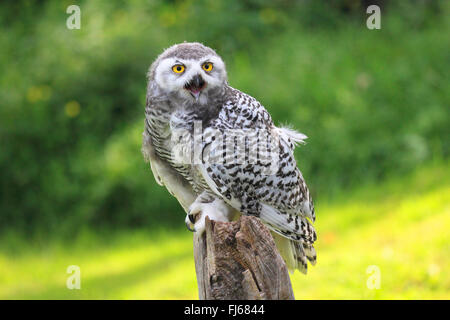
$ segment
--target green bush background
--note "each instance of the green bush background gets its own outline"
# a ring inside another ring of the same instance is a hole
[[[309,137],[308,144],[297,149],[296,157],[317,204],[346,198],[346,193],[367,185],[377,185],[388,179],[411,174],[419,168],[435,163],[448,173],[450,130],[449,96],[450,44],[450,6],[448,1],[375,1],[382,6],[382,30],[367,30],[366,2],[354,0],[317,1],[263,0],[143,1],[105,1],[16,1],[0,4],[0,229],[6,242],[37,239],[72,238],[87,230],[102,234],[118,230],[183,230],[185,217],[181,208],[165,189],[157,186],[140,152],[141,136],[144,120],[146,73],[151,63],[163,49],[181,41],[199,41],[215,49],[226,62],[231,85],[257,98],[268,110],[277,124],[289,124]],[[81,30],[68,30],[66,9],[71,3],[81,6]],[[317,211],[319,221],[334,210]],[[402,190],[407,196],[409,187],[406,182]]]

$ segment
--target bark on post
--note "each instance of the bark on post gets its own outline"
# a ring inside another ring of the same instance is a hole
[[[200,300],[212,300],[216,299],[225,300],[233,299],[242,300],[248,299],[253,300],[293,300],[294,297],[288,271],[286,266],[276,247],[275,243],[269,230],[256,217],[242,216],[238,221],[228,222],[220,222],[212,221],[206,218],[206,229],[202,236],[194,235],[194,252],[195,264]]]

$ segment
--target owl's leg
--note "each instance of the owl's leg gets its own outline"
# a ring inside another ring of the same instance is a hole
[[[211,221],[212,220],[226,222],[230,221],[233,210],[222,200],[204,192],[200,195],[197,198],[191,205],[189,208],[185,221],[188,230],[202,234],[205,229],[205,219],[207,215]]]

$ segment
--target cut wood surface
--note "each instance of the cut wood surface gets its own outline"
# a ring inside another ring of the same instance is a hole
[[[206,218],[206,231],[201,235],[194,234],[194,255],[199,294],[199,300],[228,300],[232,299],[243,300],[293,300],[294,296],[287,268],[277,249],[271,233],[261,222],[258,218],[243,215],[239,220],[231,222],[222,222],[212,221]]]

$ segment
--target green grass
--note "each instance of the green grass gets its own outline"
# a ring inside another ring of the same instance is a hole
[[[318,264],[310,268],[307,277],[297,272],[291,276],[296,298],[301,299],[450,299],[450,249],[448,234],[450,227],[450,169],[447,165],[424,168],[407,177],[393,179],[380,185],[367,186],[349,193],[343,193],[327,203],[317,200]],[[192,235],[188,232],[167,233],[140,231],[116,231],[105,236],[91,231],[82,232],[74,241],[51,240],[27,242],[15,234],[4,234],[0,240],[0,299],[198,299],[192,251]],[[81,269],[81,290],[67,290],[66,285],[66,270],[69,265],[78,265]],[[366,283],[369,276],[366,272],[369,265],[377,265],[381,272],[381,289],[369,290]]]

